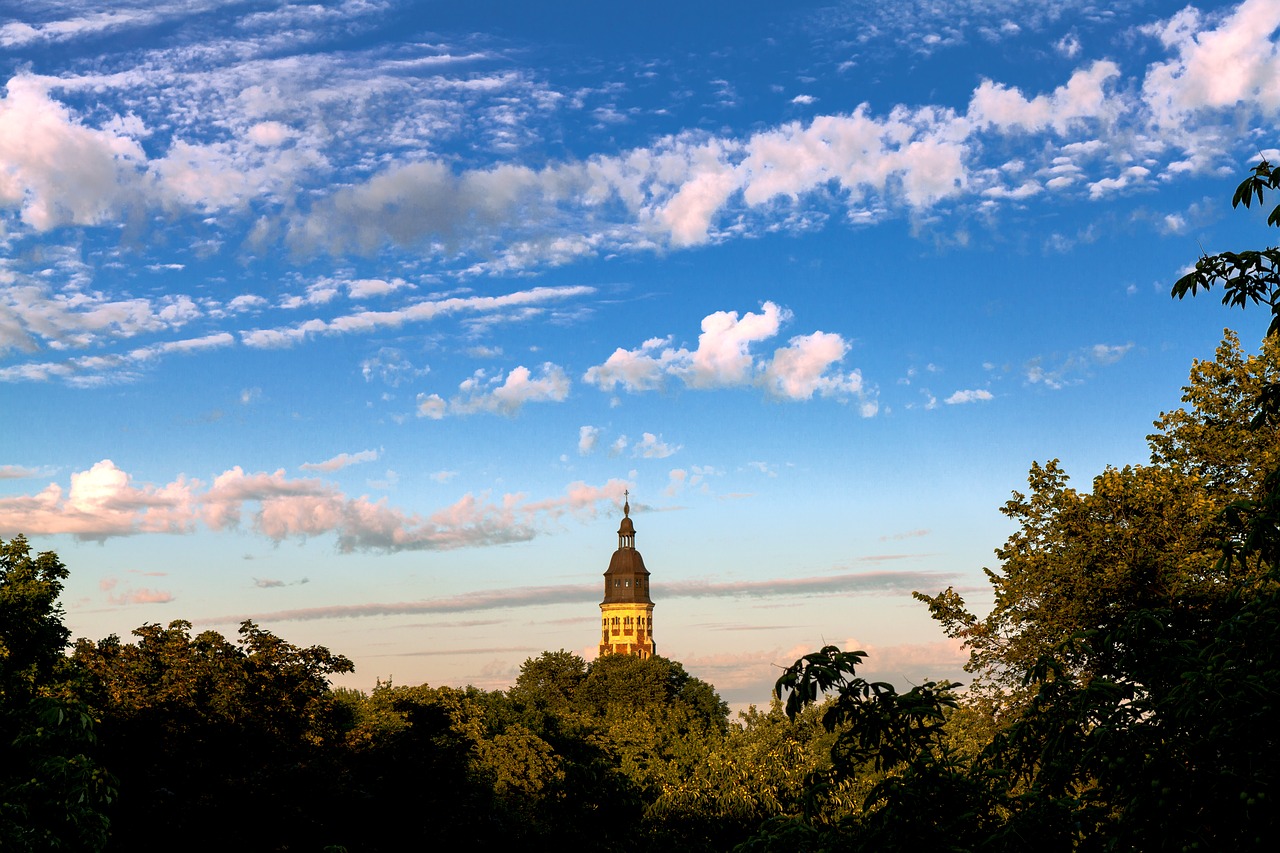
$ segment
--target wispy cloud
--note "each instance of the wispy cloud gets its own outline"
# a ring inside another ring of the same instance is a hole
[[[1036,357],[1024,366],[1024,376],[1027,384],[1042,384],[1051,389],[1057,390],[1067,386],[1079,384],[1089,377],[1094,368],[1115,364],[1132,350],[1133,343],[1117,345],[1099,344],[1079,349],[1064,356]]]
[[[595,289],[587,286],[565,286],[561,287],[539,287],[497,296],[475,296],[419,301],[398,309],[377,311],[367,310],[326,320],[317,318],[289,326],[248,331],[241,334],[242,342],[251,347],[266,348],[294,346],[312,336],[330,334],[370,333],[376,330],[397,329],[407,324],[425,322],[453,314],[494,314],[592,294]]]
[[[123,606],[141,604],[161,604],[168,603],[174,600],[173,594],[169,591],[146,588],[120,588],[118,578],[112,577],[106,577],[99,582],[99,589],[108,594],[107,599],[110,604],[117,606]]]
[[[316,463],[304,463],[299,466],[300,470],[326,473],[330,473],[353,465],[378,460],[381,451],[375,450],[365,450],[352,454],[344,452],[324,461]]]
[[[599,597],[598,585],[550,586],[482,591],[442,598],[408,602],[387,602],[285,610],[245,615],[227,615],[200,620],[207,624],[225,624],[251,618],[265,623],[340,618],[461,612],[595,602]],[[954,578],[955,574],[935,572],[873,572],[731,583],[694,580],[664,583],[659,590],[664,599],[693,598],[761,598],[790,595],[903,593],[919,588],[935,588]]]

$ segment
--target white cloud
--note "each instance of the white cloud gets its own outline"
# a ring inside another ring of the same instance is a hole
[[[1168,19],[1148,27],[1147,32],[1157,37],[1166,48],[1176,52],[1176,57],[1150,66],[1143,84],[1143,96],[1159,122],[1167,128],[1177,128],[1188,113],[1207,108],[1229,108],[1243,103],[1273,115],[1280,106],[1280,55],[1273,37],[1280,26],[1280,6],[1272,0],[1245,0],[1212,29],[1203,29],[1205,21],[1201,12],[1190,5]]]
[[[438,420],[442,419],[447,412],[448,408],[446,401],[437,394],[433,393],[428,395],[420,394],[417,400],[417,416]]]
[[[299,6],[240,17],[244,35],[146,52],[137,71],[41,77],[26,72],[12,78],[0,107],[1,206],[15,211],[28,230],[148,222],[148,213],[199,217],[228,244],[273,253],[281,240],[299,251],[370,254],[398,246],[474,273],[567,263],[600,252],[661,250],[823,220],[821,215],[792,216],[806,194],[843,205],[851,222],[873,221],[903,211],[916,215],[942,203],[1028,198],[1038,185],[993,186],[979,162],[991,136],[1053,133],[1055,138],[1033,144],[1046,162],[1085,132],[1096,133],[1122,169],[1182,138],[1185,112],[1243,104],[1273,112],[1280,104],[1274,31],[1280,16],[1271,0],[1248,0],[1227,15],[1206,16],[1189,9],[1147,29],[1171,56],[1150,66],[1139,101],[1110,60],[1087,63],[1049,93],[1032,94],[990,79],[974,89],[965,113],[935,105],[869,107],[779,125],[738,137],[689,129],[629,150],[531,167],[520,162],[521,145],[545,130],[534,118],[550,112],[565,97],[533,74],[519,70],[477,72],[475,63],[494,56],[430,43],[408,46],[394,55],[294,53],[378,10],[380,4],[352,3],[336,8]],[[915,49],[958,43],[974,30],[998,38],[1043,27],[1047,14],[1006,3],[951,19],[915,2],[889,30],[919,20],[908,42]],[[22,44],[129,26],[184,13],[180,3],[164,10],[103,13],[0,27],[0,41]],[[290,328],[249,332],[246,342],[256,346],[287,345],[311,333],[343,331],[318,320]],[[1050,176],[1042,187],[1059,191],[1089,184],[1101,196],[1115,175]],[[385,297],[401,280],[364,279],[345,283],[351,300]],[[461,169],[437,153],[464,135],[481,164]],[[1074,30],[1055,45],[1069,59],[1082,52]],[[1202,153],[1178,152],[1192,170],[1203,165]],[[1147,134],[1152,113],[1166,134],[1157,140]],[[295,297],[303,305],[321,304],[319,291]],[[78,106],[83,93],[93,93],[94,110]],[[816,97],[799,93],[791,102],[811,106]],[[195,57],[212,66],[190,74]],[[1145,166],[1165,174],[1176,164]],[[849,9],[823,12],[843,20]]]
[[[447,414],[464,415],[485,412],[510,416],[516,414],[526,403],[563,402],[569,394],[571,382],[560,366],[548,362],[541,365],[536,376],[528,367],[518,366],[506,374],[489,375],[485,370],[478,370],[470,377],[459,384],[459,393],[447,401],[436,393],[418,395],[417,416],[440,420]]]
[[[788,346],[775,351],[773,358],[765,365],[759,381],[772,396],[794,400],[811,399],[815,393],[824,396],[847,396],[860,394],[863,390],[861,373],[856,370],[847,374],[829,373],[830,369],[842,361],[848,350],[848,345],[839,334],[816,332],[809,335],[793,337]]]
[[[470,296],[423,300],[395,310],[377,311],[366,310],[358,313],[339,316],[331,320],[312,319],[293,326],[273,329],[259,329],[241,333],[242,340],[248,346],[262,348],[277,348],[295,345],[310,336],[325,334],[371,333],[378,330],[395,329],[409,323],[425,322],[460,313],[468,314],[499,315],[505,312],[518,312],[524,308],[592,294],[596,290],[586,286],[538,287],[497,296]]]
[[[594,451],[597,445],[601,431],[600,428],[588,425],[580,426],[579,432],[578,445],[578,453],[581,455],[588,455]]]
[[[375,355],[360,361],[361,372],[366,382],[376,379],[392,387],[398,387],[401,383],[430,372],[430,367],[416,368],[412,363],[400,350],[390,347],[382,347]]]
[[[1028,133],[1051,129],[1060,135],[1064,134],[1077,122],[1106,118],[1114,115],[1120,106],[1106,91],[1106,84],[1120,76],[1119,66],[1109,61],[1098,61],[1073,73],[1069,81],[1049,95],[1039,95],[1028,99],[1016,88],[986,80],[973,92],[967,116],[977,127],[1020,130]]]
[[[971,390],[958,390],[948,397],[944,402],[950,405],[963,404],[975,402],[988,401],[994,398],[991,392],[984,389],[973,389]]]
[[[664,442],[661,437],[645,431],[642,435],[642,440],[634,445],[632,449],[632,455],[638,457],[660,459],[673,455],[681,449],[681,445],[670,445]]]
[[[253,294],[243,294],[235,297],[227,303],[228,310],[235,312],[241,312],[263,307],[268,304],[267,300],[260,296]]]
[[[1143,183],[1150,174],[1150,170],[1141,166],[1133,166],[1127,168],[1114,178],[1105,178],[1088,184],[1090,198],[1097,198],[1126,188],[1132,185]]]
[[[504,377],[500,375],[488,376],[482,369],[459,385],[460,394],[450,402],[450,412],[458,414],[485,412],[513,415],[528,402],[562,402],[567,398],[571,383],[561,367],[548,362],[541,365],[539,375],[535,376],[527,367],[517,366]]]
[[[1082,45],[1080,39],[1074,31],[1065,35],[1054,44],[1055,49],[1061,54],[1069,59],[1074,59],[1079,56],[1082,50]]]
[[[139,168],[147,158],[137,141],[125,135],[87,127],[74,118],[68,109],[49,97],[47,84],[27,73],[9,79],[6,98],[0,99],[0,161],[6,165],[0,172],[0,207],[19,209],[22,221],[37,231],[46,231],[62,225],[94,225],[117,222],[142,191]]]
[[[226,347],[234,344],[234,339],[229,333],[221,332],[197,338],[175,340],[139,348],[120,354],[75,357],[59,362],[30,362],[0,369],[0,382],[37,381],[61,380],[72,386],[87,387],[113,382],[125,382],[137,379],[141,369],[170,354],[187,354]]]
[[[719,311],[704,317],[696,350],[674,346],[671,338],[651,338],[632,351],[619,348],[603,363],[587,369],[582,380],[608,392],[620,387],[632,393],[659,389],[669,377],[678,380],[688,388],[700,390],[758,385],[776,399],[805,400],[815,396],[861,399],[864,414],[875,414],[875,406],[867,410],[867,399],[873,392],[865,388],[860,371],[841,373],[837,368],[848,352],[848,343],[837,333],[818,332],[792,337],[787,346],[776,349],[768,360],[752,351],[754,346],[777,336],[783,323],[791,320],[791,311],[766,301],[759,313],[749,312],[741,316],[735,311]]]

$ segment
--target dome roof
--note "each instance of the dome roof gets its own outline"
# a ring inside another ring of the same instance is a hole
[[[614,552],[605,576],[617,575],[629,577],[634,576],[646,576],[650,574],[644,564],[643,559],[639,551],[633,548],[620,548]]]
[[[604,604],[621,603],[630,603],[653,604],[649,592],[649,573],[639,552],[633,548],[619,548],[612,556],[608,570],[604,573],[605,591]]]

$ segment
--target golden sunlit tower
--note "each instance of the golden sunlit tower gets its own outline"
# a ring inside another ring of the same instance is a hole
[[[635,527],[629,516],[629,492],[624,494],[624,516],[618,532],[619,544],[604,575],[605,585],[604,599],[600,606],[602,613],[602,637],[599,649],[600,656],[611,653],[631,654],[646,658],[655,654],[652,630],[652,614],[654,606],[649,594],[649,573],[640,554],[635,548]]]

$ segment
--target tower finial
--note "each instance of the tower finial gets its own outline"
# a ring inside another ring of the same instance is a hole
[[[629,517],[629,490],[624,490],[624,517]]]

